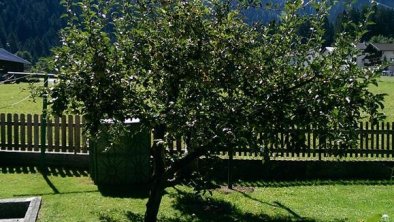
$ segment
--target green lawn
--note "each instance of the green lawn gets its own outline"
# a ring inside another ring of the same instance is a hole
[[[378,87],[373,87],[375,86],[370,87],[370,90],[375,93],[386,93],[387,95],[384,102],[385,106],[384,111],[386,115],[387,116],[386,121],[390,122],[394,122],[394,77],[384,76],[382,76],[379,81],[378,83]]]
[[[0,95],[2,95],[0,98],[0,113],[21,113],[42,114],[42,98],[37,98],[35,103],[30,97],[29,86],[27,83],[21,83],[19,84],[0,84]],[[388,94],[385,98],[385,107],[383,111],[386,113],[387,117],[386,121],[394,122],[394,77],[382,76],[379,81],[379,87],[370,86],[370,90],[375,93],[384,93]],[[38,83],[36,84],[42,85],[42,83]]]
[[[29,87],[29,83],[22,83],[18,84],[0,84],[0,113],[9,113],[42,114],[42,99],[38,98],[36,102],[33,101],[30,95]],[[36,83],[39,84],[41,83]]]
[[[313,184],[313,182],[273,183],[243,183],[244,187],[237,187],[236,191],[230,191],[223,188],[214,190],[213,196],[206,195],[202,198],[197,198],[191,194],[190,188],[183,186],[167,189],[160,211],[161,221],[221,221],[225,222],[236,221],[358,221],[379,221],[382,214],[387,214],[394,219],[394,182],[383,182],[364,183],[353,181],[348,183],[330,182]],[[136,191],[121,195],[115,193],[100,192],[90,179],[85,172],[54,169],[54,174],[45,178],[34,169],[10,168],[0,168],[0,198],[22,197],[29,196],[42,196],[43,200],[39,216],[39,221],[93,221],[139,221],[143,214],[145,208],[146,196],[143,192]]]

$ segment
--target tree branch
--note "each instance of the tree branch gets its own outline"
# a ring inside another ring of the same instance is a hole
[[[164,176],[167,179],[172,177],[177,172],[186,166],[194,160],[200,157],[206,153],[207,151],[208,146],[202,146],[187,154],[182,158],[176,161],[165,171]]]

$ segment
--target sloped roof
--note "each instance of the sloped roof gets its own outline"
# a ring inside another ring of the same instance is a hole
[[[360,43],[357,43],[356,48],[360,50],[365,50],[367,48],[367,44],[364,42]]]
[[[394,51],[394,44],[392,43],[369,43],[378,50],[381,51]]]
[[[25,64],[31,64],[30,62],[13,54],[2,48],[0,48],[0,60],[4,61],[15,62]]]

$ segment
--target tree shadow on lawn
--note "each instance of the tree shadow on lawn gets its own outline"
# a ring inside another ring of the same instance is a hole
[[[127,185],[129,186],[123,185],[99,185],[98,187],[99,191],[102,195],[106,197],[127,198],[134,198],[143,199],[148,197],[149,195],[149,190],[147,185]]]
[[[186,216],[195,215],[190,219],[194,218],[198,221],[213,221],[218,222],[241,221],[249,222],[262,221],[271,221],[275,222],[284,221],[308,221],[313,222],[317,220],[312,219],[303,217],[296,213],[292,210],[279,202],[269,203],[262,202],[262,203],[275,207],[282,209],[288,212],[290,216],[285,215],[271,216],[263,213],[259,214],[255,214],[244,212],[232,203],[227,201],[215,199],[211,197],[205,197],[198,196],[192,193],[181,193],[177,196],[177,200],[174,206],[177,209],[182,212],[182,216],[188,217]]]
[[[245,192],[240,191],[236,190],[234,190],[234,191],[239,193],[245,197],[246,198],[252,200],[261,204],[267,205],[273,207],[282,209],[286,211],[291,215],[298,220],[300,220],[304,219],[304,218],[290,208],[286,206],[280,202],[279,201],[275,201],[271,203],[263,201],[253,197]]]
[[[212,198],[201,197],[192,193],[187,193],[181,192],[175,197],[176,199],[173,207],[181,212],[180,215],[176,215],[175,217],[159,217],[158,221],[163,222],[186,222],[190,221],[213,222],[234,222],[238,221],[249,222],[284,222],[297,221],[316,222],[316,219],[306,218],[301,216],[279,202],[274,202],[273,204],[267,203],[266,204],[286,210],[290,214],[289,216],[285,215],[272,216],[265,214],[255,214],[244,212],[233,204],[229,202]],[[143,215],[134,213],[130,211],[123,212],[129,221],[143,221]],[[114,222],[117,220],[110,214],[100,214],[100,221],[107,222]]]
[[[50,189],[51,187],[52,193],[37,193],[33,194],[31,193],[27,194],[23,194],[15,195],[14,196],[36,196],[53,195],[57,195],[72,194],[91,193],[99,192],[97,190],[93,190],[75,191],[68,191],[66,192],[60,191],[50,179],[48,176],[48,173],[40,172],[41,175],[47,184]]]
[[[35,194],[30,193],[24,194],[14,195],[15,197],[34,196],[54,195],[65,194],[73,194],[93,192],[98,192],[97,190],[81,191],[71,191],[63,192],[56,187],[49,177],[50,176],[59,177],[85,177],[90,176],[85,169],[74,168],[56,167],[48,167],[43,170],[36,166],[0,166],[0,174],[34,174],[41,175],[44,180],[48,186],[53,192],[47,193],[33,193]]]
[[[84,169],[67,167],[47,167],[42,170],[36,166],[0,166],[0,175],[3,174],[41,174],[43,178],[47,184],[52,190],[54,194],[63,194],[52,182],[48,176],[61,177],[88,177],[89,175],[88,170]],[[114,185],[104,186],[98,185],[98,190],[102,195],[108,197],[131,198],[144,198],[148,197],[148,185],[134,186],[118,186]],[[48,194],[40,194],[43,195],[49,195],[53,193]],[[71,192],[74,193],[79,193],[77,192]]]
[[[85,177],[89,176],[88,170],[84,169],[75,168],[63,167],[48,167],[46,168],[45,169],[45,174],[48,176],[72,177]],[[0,173],[5,174],[34,174],[40,172],[41,172],[39,168],[35,166],[1,166],[0,169]]]
[[[350,180],[329,180],[301,180],[285,181],[263,180],[239,180],[234,182],[232,186],[240,185],[238,186],[253,187],[272,187],[276,188],[285,187],[310,186],[314,186],[337,185],[360,185],[373,186],[377,185],[386,186],[390,186],[394,185],[394,179],[390,180],[362,180],[358,179]],[[220,181],[216,181],[216,183],[226,185],[227,187],[227,183]]]

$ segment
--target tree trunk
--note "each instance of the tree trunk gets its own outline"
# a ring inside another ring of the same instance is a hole
[[[199,167],[198,158],[194,158],[196,159],[190,161],[190,162],[185,164],[185,166],[182,166],[179,172],[182,178],[188,178],[191,176],[192,172],[197,171]],[[188,153],[194,153],[196,148],[197,148],[192,142],[190,133],[185,137],[185,141],[187,152]]]
[[[149,197],[148,201],[146,205],[146,211],[144,221],[147,222],[156,222],[163,193],[164,192],[166,179],[164,175],[165,169],[165,155],[164,157],[165,148],[163,142],[165,130],[165,126],[159,126],[154,129],[154,141],[152,149],[153,153],[152,152],[153,158],[153,181],[151,185]]]
[[[152,182],[148,201],[146,205],[146,209],[144,221],[147,222],[156,222],[162,197],[164,190],[169,184],[169,178],[171,178],[178,172],[182,169],[205,153],[207,149],[210,145],[206,147],[200,147],[187,154],[187,155],[177,161],[173,163],[166,170],[165,155],[165,148],[163,142],[165,131],[165,126],[159,126],[154,129],[154,141],[152,149],[153,161],[153,182]]]
[[[160,205],[165,187],[163,176],[160,177],[162,178],[158,178],[153,181],[150,192],[149,199],[146,205],[146,209],[144,221],[147,222],[155,222],[157,221],[157,217],[159,210]]]

